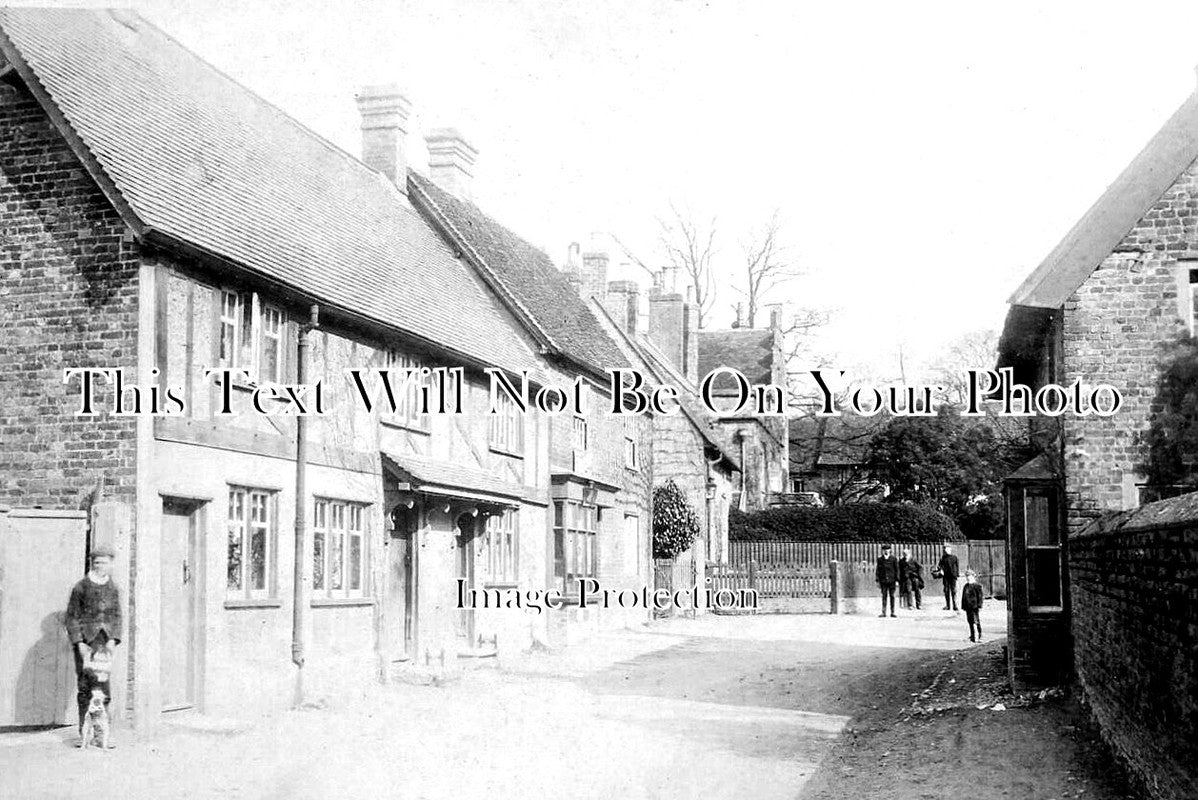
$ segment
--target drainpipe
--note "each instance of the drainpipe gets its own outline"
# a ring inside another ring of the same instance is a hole
[[[307,417],[300,413],[296,418],[296,473],[293,590],[293,628],[291,649],[292,661],[297,668],[296,677],[295,706],[301,705],[304,697],[303,686],[304,647],[303,634],[304,612],[304,593],[303,588],[305,556],[306,504],[307,430]],[[301,385],[307,381],[307,354],[309,333],[318,328],[319,307],[314,303],[310,308],[310,320],[297,327],[297,383]]]

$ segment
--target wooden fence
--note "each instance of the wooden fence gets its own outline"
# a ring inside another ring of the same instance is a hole
[[[831,580],[828,565],[823,566],[766,562],[761,564],[751,562],[744,564],[711,565],[708,570],[712,591],[727,589],[737,594],[743,589],[755,589],[759,598],[828,598],[831,592]]]
[[[871,585],[873,572],[883,542],[838,543],[828,542],[731,542],[727,565],[713,565],[709,570],[713,588],[755,588],[762,597],[829,597],[831,581],[828,565],[833,559],[860,574],[860,584]],[[1005,541],[972,541],[952,543],[963,573],[967,567],[975,570],[988,595],[1005,597],[1005,572],[1006,562]],[[892,544],[897,558],[904,549],[910,549],[914,558],[922,565],[925,583],[932,583],[931,572],[942,555],[942,545],[937,543]]]

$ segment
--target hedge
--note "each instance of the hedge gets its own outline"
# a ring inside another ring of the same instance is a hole
[[[925,542],[964,541],[965,537],[951,518],[933,509],[909,504],[862,503],[830,507],[780,506],[748,514],[733,510],[730,516],[729,538],[734,541],[847,542]]]

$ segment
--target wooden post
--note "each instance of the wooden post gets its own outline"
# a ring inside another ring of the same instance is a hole
[[[830,596],[830,613],[835,615],[840,613],[840,595],[841,589],[839,577],[839,561],[833,560],[829,562],[830,581],[831,585]]]

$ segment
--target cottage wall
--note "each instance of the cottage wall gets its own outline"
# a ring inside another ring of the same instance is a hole
[[[3,399],[0,420],[0,504],[65,509],[80,509],[98,485],[107,497],[129,500],[135,491],[135,419],[78,417],[79,383],[63,384],[63,369],[82,367],[135,367],[137,354],[138,253],[123,223],[36,101],[22,88],[0,84],[0,198],[0,395]]]
[[[1066,477],[1067,527],[1072,533],[1103,511],[1132,507],[1137,504],[1137,485],[1143,482],[1136,469],[1147,454],[1137,437],[1148,428],[1161,369],[1161,360],[1186,329],[1182,320],[1188,313],[1188,273],[1178,260],[1198,258],[1198,167],[1192,164],[1163,197],[1156,203],[1064,305],[1061,378],[1066,386],[1078,378],[1087,384],[1109,383],[1120,390],[1125,404],[1115,416],[1106,418],[1065,416],[1062,420]]]

